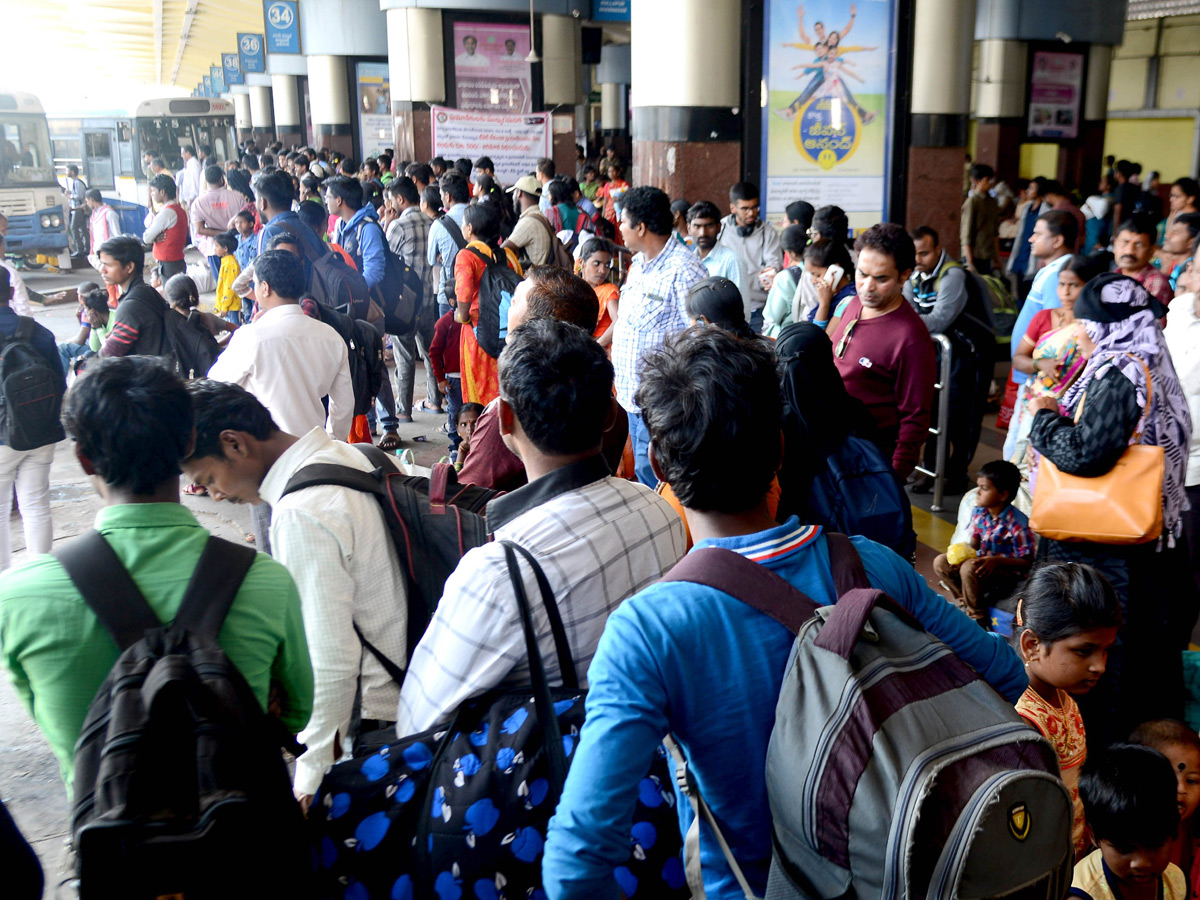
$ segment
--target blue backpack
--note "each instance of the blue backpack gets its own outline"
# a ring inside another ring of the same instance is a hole
[[[486,264],[479,283],[478,324],[475,329],[476,340],[489,356],[497,359],[506,344],[508,311],[517,286],[523,279],[508,264],[507,256],[504,250],[493,250],[496,258],[490,259],[476,248],[468,245],[469,250]]]
[[[852,434],[831,452],[814,478],[808,501],[809,522],[843,534],[864,536],[893,550],[906,559],[913,553],[915,537],[911,527],[911,509],[903,490],[897,483],[892,467],[875,444]]]

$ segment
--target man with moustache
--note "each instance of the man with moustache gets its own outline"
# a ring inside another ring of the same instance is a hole
[[[1130,218],[1119,226],[1113,242],[1116,270],[1137,281],[1164,306],[1168,306],[1173,298],[1169,278],[1150,264],[1154,253],[1157,226],[1151,217],[1138,215]]]
[[[741,292],[748,322],[751,314],[746,284],[739,257],[726,246],[718,246],[717,239],[721,228],[720,213],[715,204],[709,201],[701,201],[688,208],[686,215],[689,234],[693,242],[693,247],[710,276],[724,277],[735,284]]]

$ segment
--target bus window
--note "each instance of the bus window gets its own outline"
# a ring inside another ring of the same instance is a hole
[[[55,183],[49,136],[44,116],[36,115],[2,114],[0,118],[0,183],[49,184]]]
[[[86,154],[86,180],[89,187],[113,189],[115,185],[114,178],[114,163],[109,132],[99,131],[84,132],[84,139]]]

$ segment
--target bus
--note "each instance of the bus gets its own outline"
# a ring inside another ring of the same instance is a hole
[[[88,187],[99,189],[120,216],[123,230],[140,235],[149,206],[149,161],[160,157],[172,175],[184,168],[181,153],[183,146],[210,148],[213,159],[223,162],[238,154],[235,136],[233,104],[227,100],[186,97],[145,100],[131,114],[124,112],[71,116],[51,115],[49,124],[54,166],[57,172],[65,174],[67,165],[77,165]]]
[[[40,266],[51,260],[69,268],[67,217],[62,186],[55,176],[46,116],[40,101],[34,94],[0,89],[0,210],[7,219],[7,254],[21,258],[29,266]]]

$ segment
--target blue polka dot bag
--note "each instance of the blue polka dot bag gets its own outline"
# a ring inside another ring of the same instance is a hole
[[[448,729],[423,733],[336,765],[327,772],[310,811],[320,897],[341,900],[486,900],[543,898],[541,864],[547,826],[557,804],[583,721],[586,691],[579,687],[568,643],[550,586],[536,561],[521,547],[503,542],[523,626],[532,677],[531,687],[493,692],[463,705]],[[613,872],[627,898],[688,898],[671,768],[661,747],[640,787],[631,831],[629,860]],[[549,617],[564,686],[548,687],[517,562],[517,552],[533,567]]]

